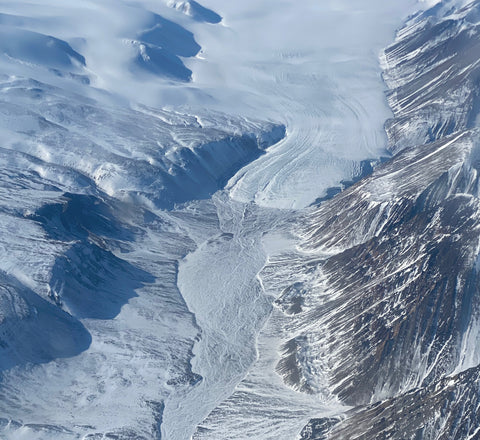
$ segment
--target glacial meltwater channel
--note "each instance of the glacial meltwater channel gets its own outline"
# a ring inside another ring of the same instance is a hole
[[[414,0],[394,3],[379,0],[343,1],[305,1],[300,4],[288,1],[232,2],[210,0],[204,4],[223,16],[221,29],[198,27],[195,32],[203,49],[201,54],[187,62],[194,73],[194,85],[211,92],[215,99],[214,108],[283,123],[287,130],[287,136],[262,156],[239,171],[222,191],[209,202],[215,205],[219,225],[216,235],[206,238],[179,266],[178,287],[201,330],[200,339],[194,347],[193,370],[204,379],[184,395],[175,394],[166,402],[162,431],[167,439],[183,439],[191,436],[200,423],[194,438],[219,439],[287,439],[298,433],[309,417],[318,413],[333,414],[340,405],[327,394],[308,396],[289,389],[274,371],[277,351],[275,329],[281,317],[275,310],[271,316],[273,290],[265,293],[259,273],[272,256],[295,246],[290,240],[288,229],[302,209],[327,194],[327,190],[353,178],[359,173],[361,161],[378,158],[385,154],[386,138],[382,125],[391,114],[386,103],[379,61],[380,50],[395,38],[395,30],[418,4]]]

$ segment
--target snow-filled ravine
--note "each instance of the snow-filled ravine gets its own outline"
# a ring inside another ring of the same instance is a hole
[[[296,244],[289,232],[299,212],[356,179],[387,152],[383,124],[389,116],[378,55],[393,40],[395,31],[409,14],[427,3],[411,0],[388,2],[381,0],[230,1],[108,0],[103,2],[59,0],[0,1],[0,279],[0,437],[9,439],[191,439],[293,439],[312,416],[336,414],[344,410],[324,386],[311,395],[292,389],[275,373],[283,316],[271,307],[277,291],[268,272]]]
[[[386,3],[377,1],[347,2],[263,2],[264,10],[247,2],[205,2],[223,17],[221,30],[196,26],[203,52],[187,63],[194,73],[194,82],[218,97],[217,109],[231,111],[232,102],[239,103],[236,111],[248,116],[259,114],[286,125],[287,136],[264,155],[240,170],[229,182],[225,192],[214,199],[223,234],[203,244],[180,264],[178,287],[202,330],[202,338],[194,349],[193,370],[204,377],[204,381],[185,395],[175,395],[164,412],[164,428],[167,438],[188,438],[191,434],[190,427],[198,424],[206,414],[198,410],[201,401],[203,412],[215,408],[193,437],[207,439],[294,438],[312,414],[336,415],[345,409],[332,398],[326,388],[313,396],[297,392],[286,386],[275,371],[279,351],[282,314],[275,311],[261,332],[257,335],[271,311],[271,298],[281,293],[268,284],[268,275],[261,272],[265,263],[279,258],[293,246],[287,231],[300,209],[328,195],[328,188],[340,186],[363,173],[362,161],[376,160],[385,155],[386,137],[382,126],[390,114],[385,99],[378,58],[381,50],[393,38],[396,28],[417,5],[413,2]],[[248,369],[247,378],[238,382]]]
[[[286,124],[288,136],[266,155],[245,168],[230,180],[228,187],[233,198],[247,202],[253,200],[259,205],[280,208],[303,208],[326,194],[326,190],[362,173],[360,161],[378,158],[385,153],[384,122],[391,114],[385,101],[378,60],[379,53],[392,38],[395,30],[415,7],[415,0],[403,0],[398,2],[331,0],[293,2],[288,0],[254,2],[228,2],[209,0],[207,4],[224,16],[223,27],[213,33],[210,27],[200,27],[195,32],[202,46],[201,54],[186,63],[194,72],[194,82],[203,89],[221,96],[222,109],[230,110],[235,102],[235,110],[250,116],[257,115]]]

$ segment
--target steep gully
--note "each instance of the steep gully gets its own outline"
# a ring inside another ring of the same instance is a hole
[[[275,371],[289,314],[298,310],[303,285],[294,283],[272,314],[273,325],[258,336],[281,288],[275,275],[282,275],[277,253],[296,249],[290,231],[299,213],[288,208],[301,208],[323,195],[328,186],[354,175],[361,161],[383,153],[382,122],[385,114],[375,53],[361,50],[385,46],[368,32],[352,35],[344,29],[365,29],[363,18],[396,16],[383,1],[363,1],[358,4],[360,15],[325,3],[324,10],[318,10],[316,1],[304,3],[305,10],[286,3],[287,11],[276,8],[278,2],[269,2],[270,26],[282,43],[289,44],[295,33],[285,35],[282,16],[295,17],[300,24],[306,11],[326,23],[341,23],[337,34],[349,36],[332,49],[328,44],[317,53],[318,41],[305,41],[301,33],[285,51],[265,60],[263,55],[273,53],[268,45],[248,59],[254,73],[235,78],[254,80],[237,88],[248,91],[243,113],[265,114],[268,119],[285,122],[289,130],[287,138],[239,173],[211,200],[192,202],[199,187],[209,189],[197,197],[207,197],[233,170],[258,156],[266,145],[261,138],[276,126],[200,112],[200,118],[147,108],[127,109],[114,106],[106,95],[88,89],[95,99],[80,98],[89,84],[85,63],[98,74],[95,85],[114,84],[96,52],[95,35],[87,37],[78,65],[71,65],[62,53],[71,47],[56,39],[49,45],[55,66],[36,66],[46,60],[34,58],[21,45],[13,55],[27,64],[1,59],[7,75],[1,78],[6,146],[1,155],[9,166],[2,176],[6,190],[2,192],[2,223],[9,231],[12,225],[23,228],[22,235],[3,234],[4,265],[35,288],[36,293],[51,302],[42,312],[61,307],[80,320],[92,338],[66,339],[63,352],[50,343],[53,334],[41,315],[24,314],[46,336],[51,357],[33,351],[33,366],[6,370],[2,377],[0,426],[8,433],[26,429],[32,438],[99,438],[106,437],[187,439],[213,408],[226,399],[194,435],[223,438],[251,438],[253,425],[257,436],[291,438],[312,415],[338,413],[339,405],[328,389],[303,380],[291,361],[302,341],[289,344],[283,370],[288,373],[287,386]],[[155,13],[148,13],[147,32],[133,33],[140,39],[132,43],[139,52],[131,67],[138,73],[147,71],[154,76],[135,79],[161,85],[162,75],[188,81],[189,71],[178,64],[177,56],[194,56],[199,49],[191,35]],[[224,54],[225,38],[236,37],[227,27],[198,29],[210,64],[232,78],[239,66]],[[158,68],[159,45],[164,45],[162,29],[186,38],[192,49],[183,53],[171,47],[172,69],[166,72]],[[195,74],[195,86],[211,89],[199,57],[185,61]],[[40,20],[14,20],[17,11],[14,7],[8,23],[21,28],[33,22],[39,31],[50,27]],[[21,41],[51,41],[27,30],[16,30]],[[28,302],[30,294],[11,283],[9,292]],[[133,56],[123,41],[104,40],[126,55]],[[81,336],[85,329],[67,319],[64,327]],[[193,366],[188,362],[199,325],[203,333],[194,348]],[[302,391],[315,389],[323,399],[293,389],[300,379]],[[310,28],[328,34],[332,29],[311,21]],[[128,22],[132,16],[131,4],[120,8]],[[250,30],[252,17],[248,17],[237,29]],[[139,283],[120,282],[124,273]],[[28,351],[17,350],[21,366]],[[187,203],[167,213],[176,200]],[[38,252],[24,255],[34,241]],[[262,103],[265,93],[278,100]],[[381,36],[389,35],[389,20]],[[263,33],[262,22],[253,27]],[[25,13],[36,13],[23,4]],[[81,95],[65,91],[70,87]],[[197,315],[195,321],[186,306]],[[250,368],[248,380],[241,381]],[[336,155],[343,147],[341,160]]]
[[[393,153],[405,150],[346,192],[299,217],[294,211],[272,226],[261,240],[269,261],[260,271],[259,282],[264,291],[272,295],[264,310],[270,310],[274,297],[276,306],[257,340],[257,360],[241,383],[231,380],[226,389],[217,390],[217,399],[230,395],[199,425],[194,438],[223,439],[233,432],[237,438],[293,438],[311,413],[324,416],[311,421],[302,432],[302,438],[398,438],[477,438],[476,399],[467,407],[448,391],[455,389],[460,396],[475,395],[477,379],[468,387],[478,361],[473,341],[477,332],[475,299],[477,295],[475,267],[479,241],[477,223],[478,218],[475,123],[477,109],[476,72],[476,14],[477,2],[455,13],[438,8],[415,17],[400,32],[396,43],[385,51],[385,79],[392,90],[388,98],[395,115],[386,125]],[[187,298],[195,282],[189,285],[192,267],[215,252],[207,247],[184,262],[178,284]],[[250,318],[257,308],[241,310],[241,300],[232,314],[225,303],[224,329],[233,333],[224,335],[224,341],[233,341],[239,332],[231,324],[234,313]],[[407,420],[400,413],[404,405],[419,409],[422,414],[418,420]],[[289,234],[295,221],[303,224],[296,231],[303,245],[300,254]],[[197,353],[208,353],[210,332],[215,333],[216,323],[207,330],[204,345]],[[246,229],[230,228],[228,242],[238,233],[247,238]],[[424,75],[412,76],[413,66],[424,66]],[[243,245],[230,245],[234,255],[242,255]],[[440,417],[431,418],[433,413],[447,407]],[[238,354],[238,348],[226,346],[226,350]],[[363,410],[361,404],[379,401]],[[217,201],[221,217],[225,206]],[[345,403],[357,407],[348,412]],[[239,218],[245,218],[244,204]],[[258,289],[247,286],[248,293]],[[250,214],[259,209],[251,206]],[[442,98],[442,111],[437,107]]]

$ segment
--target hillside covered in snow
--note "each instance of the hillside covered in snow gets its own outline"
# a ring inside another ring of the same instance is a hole
[[[478,297],[478,2],[398,0],[247,1],[87,0],[0,1],[0,438],[37,440],[104,439],[134,440],[241,439],[465,439],[478,437]],[[415,412],[416,418],[406,420],[402,408]]]

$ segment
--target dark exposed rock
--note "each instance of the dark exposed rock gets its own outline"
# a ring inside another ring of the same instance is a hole
[[[322,418],[320,419],[312,419],[308,424],[302,431],[300,435],[301,440],[327,440],[327,435],[336,424],[339,423],[339,419],[333,418]]]
[[[414,389],[395,398],[374,404],[370,406],[352,411],[349,417],[332,428],[327,438],[339,440],[354,438],[360,440],[372,440],[395,439],[410,440],[423,439],[454,440],[476,439],[480,438],[479,418],[480,414],[480,370],[478,366],[454,376],[441,379],[424,388]]]
[[[302,309],[294,315],[295,347],[285,351],[279,365],[289,364],[294,359],[298,378],[293,387],[306,386],[316,389],[315,381],[324,376],[315,360],[326,357],[329,384],[340,400],[355,407],[334,425],[327,419],[312,419],[301,433],[301,439],[413,439],[480,439],[479,385],[480,359],[476,347],[478,320],[480,313],[480,294],[478,259],[480,244],[480,220],[478,140],[480,25],[480,1],[474,1],[463,9],[453,10],[451,2],[443,2],[425,13],[414,16],[398,34],[396,42],[385,51],[385,80],[390,89],[388,99],[395,116],[386,125],[391,151],[396,154],[391,160],[376,168],[373,173],[308,214],[301,231],[305,250],[319,257],[304,272],[311,279],[302,286]],[[286,382],[291,381],[293,376],[282,370]],[[297,355],[308,348],[309,356]]]

